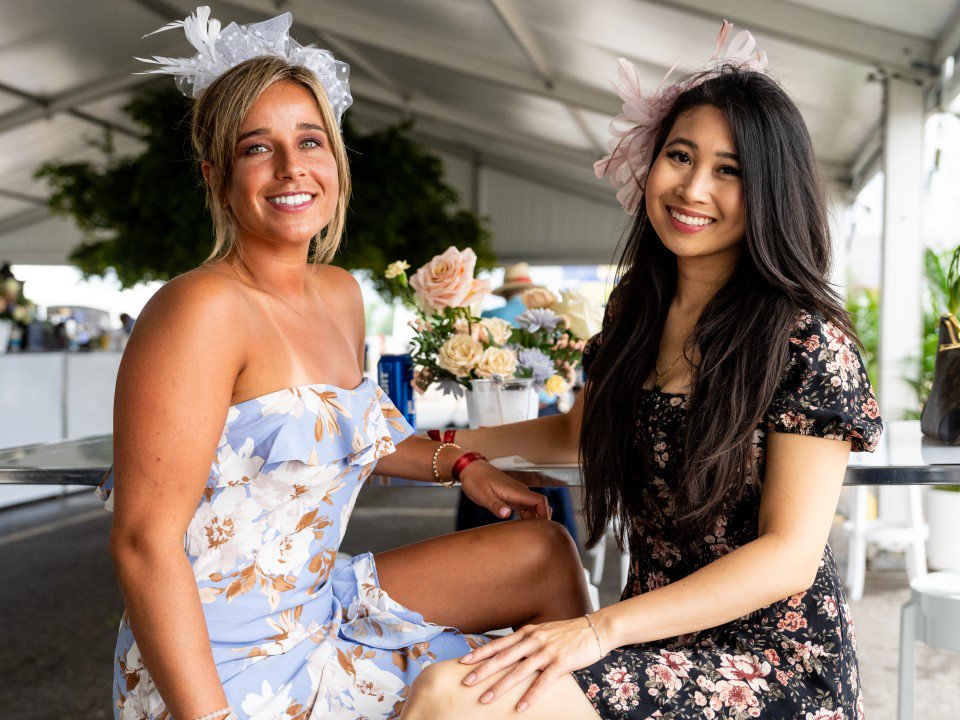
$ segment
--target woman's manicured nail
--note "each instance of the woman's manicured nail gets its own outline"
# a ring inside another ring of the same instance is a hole
[[[499,516],[501,517],[505,517],[509,516],[510,512],[509,508],[505,507],[504,507],[499,510]]]
[[[517,707],[517,711],[519,712],[523,712],[527,709],[528,705],[527,701],[522,701]]]
[[[476,679],[476,673],[470,673],[463,681],[466,685],[470,685],[474,683]]]
[[[489,702],[493,699],[494,695],[493,691],[488,691],[482,695],[479,702],[485,703]]]

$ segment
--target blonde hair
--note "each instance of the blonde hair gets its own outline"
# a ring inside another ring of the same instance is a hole
[[[299,83],[314,95],[324,122],[339,177],[339,193],[334,214],[327,226],[311,239],[311,262],[325,263],[331,260],[339,247],[345,224],[345,214],[351,191],[350,173],[345,145],[334,113],[324,88],[313,72],[302,66],[292,64],[279,57],[263,56],[245,61],[225,73],[204,90],[193,106],[192,121],[192,142],[198,162],[209,162],[212,167],[206,186],[207,203],[213,218],[215,241],[208,261],[225,257],[236,248],[236,235],[233,217],[225,201],[226,191],[232,178],[235,147],[243,119],[259,96],[274,83],[285,80]]]

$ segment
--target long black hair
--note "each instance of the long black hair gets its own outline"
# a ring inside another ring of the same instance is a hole
[[[692,539],[697,528],[712,527],[729,502],[741,497],[755,463],[752,447],[753,435],[778,386],[786,365],[789,336],[801,311],[818,312],[855,338],[850,321],[828,279],[831,249],[825,201],[808,131],[797,107],[777,83],[762,74],[729,67],[681,94],[662,123],[652,157],[657,158],[678,115],[702,105],[718,108],[728,121],[740,160],[746,217],[744,246],[732,274],[705,307],[690,338],[700,354],[688,402],[683,458],[675,499],[681,539]],[[636,419],[643,389],[654,368],[667,313],[677,286],[677,262],[648,221],[645,205],[642,201],[620,257],[620,280],[610,301],[602,335],[592,359],[579,444],[585,481],[584,506],[590,545],[597,543],[613,520],[623,542],[633,518],[642,514],[642,486],[650,476],[651,439],[638,429]]]

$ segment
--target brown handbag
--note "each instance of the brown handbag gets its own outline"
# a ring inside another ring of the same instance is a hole
[[[939,327],[939,341],[931,390],[929,397],[923,408],[921,416],[921,429],[923,434],[942,443],[951,445],[960,444],[960,323],[952,313],[941,315]]]

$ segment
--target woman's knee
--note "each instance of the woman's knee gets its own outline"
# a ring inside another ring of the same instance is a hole
[[[578,551],[572,538],[565,528],[558,523],[544,520],[526,520],[516,523],[517,529],[523,535],[515,546],[526,548],[524,558],[532,571],[549,571],[554,572],[565,567],[571,569],[579,570],[581,566]]]
[[[421,672],[413,684],[402,716],[403,720],[409,720],[453,718],[455,709],[464,699],[464,693],[470,689],[461,684],[469,669],[456,660],[431,664]]]

